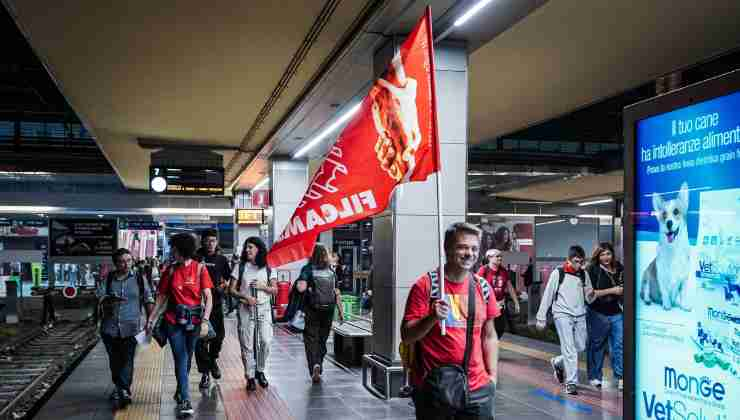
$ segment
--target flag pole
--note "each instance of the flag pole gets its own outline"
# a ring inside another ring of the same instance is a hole
[[[434,118],[433,119],[433,125],[434,135],[432,140],[434,146],[437,171],[436,175],[437,205],[438,239],[439,264],[438,269],[438,276],[440,283],[440,299],[445,300],[445,294],[444,257],[445,256],[444,243],[444,231],[442,215],[442,189],[441,156],[439,141],[439,136],[437,112],[437,104],[434,57],[434,47],[432,24],[432,16],[431,7],[428,5],[425,11],[427,24],[427,41],[429,45],[430,73],[431,94]],[[440,320],[441,335],[446,335],[446,320]]]

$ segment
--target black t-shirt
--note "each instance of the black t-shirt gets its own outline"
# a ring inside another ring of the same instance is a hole
[[[205,264],[214,286],[212,293],[213,297],[213,305],[218,306],[222,305],[224,298],[224,290],[219,288],[220,280],[228,281],[231,275],[231,271],[228,259],[219,253],[216,253],[212,255],[207,255],[203,252],[199,252],[199,260]]]
[[[621,278],[623,270],[621,265],[617,265],[615,273],[610,273],[599,266],[592,265],[588,269],[589,277],[591,281],[592,285],[595,290],[601,290],[614,287],[621,283]],[[589,305],[591,309],[601,314],[609,316],[622,313],[620,306],[620,297],[615,295],[607,295],[597,299]]]

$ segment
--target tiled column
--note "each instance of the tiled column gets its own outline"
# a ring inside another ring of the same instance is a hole
[[[436,179],[433,175],[427,182],[406,184],[397,189],[388,211],[374,219],[373,237],[374,255],[373,335],[371,349],[373,353],[394,364],[399,363],[398,348],[400,337],[400,326],[409,290],[419,276],[438,267],[439,261]],[[464,45],[453,43],[435,44],[436,80],[442,175],[443,206],[442,211],[444,228],[453,222],[464,221],[467,207],[466,175],[467,169],[467,110],[468,96],[467,53]],[[393,45],[376,53],[375,62],[376,74],[380,74],[392,55]]]
[[[308,185],[308,161],[282,160],[272,160],[270,179],[273,203],[272,226],[271,225],[273,243],[277,240],[293,214],[304,194]],[[279,267],[277,269],[291,271],[291,280],[295,280],[300,272],[300,268],[307,262],[303,260]]]

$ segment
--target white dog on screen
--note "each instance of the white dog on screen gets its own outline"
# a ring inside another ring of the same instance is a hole
[[[691,310],[688,297],[688,283],[690,268],[690,248],[688,235],[687,216],[689,205],[689,192],[687,183],[683,183],[677,197],[671,200],[664,200],[658,193],[654,193],[652,198],[654,212],[659,225],[659,240],[656,257],[650,264],[644,272],[642,278],[640,295],[647,306],[652,303],[661,304],[666,311],[674,307],[679,307],[687,312]]]

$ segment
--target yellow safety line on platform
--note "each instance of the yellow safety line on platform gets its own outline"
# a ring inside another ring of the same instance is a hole
[[[164,352],[157,344],[153,343],[146,347],[140,347],[137,353],[135,364],[134,377],[132,386],[133,402],[125,409],[117,411],[115,416],[115,420],[140,420],[159,419],[160,415],[162,390],[161,389],[164,359]]]
[[[499,341],[500,348],[506,350],[541,360],[549,362],[551,358],[558,355],[551,353],[529,348],[508,342],[503,341]],[[603,369],[605,374],[613,378],[613,373],[610,367],[606,366],[606,359]],[[587,369],[587,365],[584,361],[579,361],[579,369]]]

